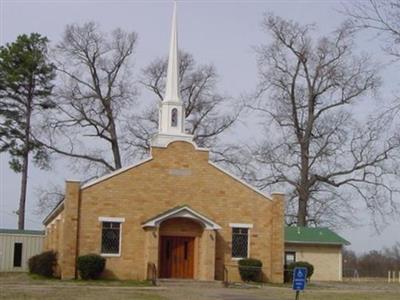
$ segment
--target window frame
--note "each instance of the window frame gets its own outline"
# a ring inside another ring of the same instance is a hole
[[[100,255],[104,257],[120,257],[122,252],[122,231],[123,223],[125,222],[125,218],[113,217],[99,217],[98,219],[100,223],[101,228],[100,243]],[[102,240],[103,228],[103,224],[104,222],[117,223],[119,223],[119,244],[118,253],[102,253]]]
[[[231,243],[233,247],[233,229],[236,228],[243,229],[247,229],[247,257],[233,257],[232,254],[232,246],[231,249],[231,257],[232,261],[238,261],[242,259],[245,259],[250,258],[250,245],[251,229],[253,228],[253,224],[241,223],[230,223],[229,226],[231,229]]]

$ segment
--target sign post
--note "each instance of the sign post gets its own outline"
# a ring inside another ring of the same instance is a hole
[[[293,269],[293,284],[292,289],[296,291],[296,298],[294,299],[298,300],[299,298],[299,292],[304,290],[306,284],[307,276],[307,268],[299,267]]]

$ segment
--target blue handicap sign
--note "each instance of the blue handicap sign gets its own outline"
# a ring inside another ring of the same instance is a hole
[[[293,284],[292,288],[297,291],[304,290],[306,284],[307,276],[307,269],[302,267],[298,267],[293,269]]]

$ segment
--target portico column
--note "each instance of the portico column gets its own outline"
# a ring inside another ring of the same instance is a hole
[[[144,248],[145,254],[145,270],[147,270],[147,274],[146,275],[147,279],[152,279],[152,273],[151,265],[154,264],[156,268],[157,272],[157,278],[159,275],[159,263],[158,265],[159,259],[159,228],[160,227],[157,226],[153,227],[149,227],[145,228],[146,234],[145,244]]]

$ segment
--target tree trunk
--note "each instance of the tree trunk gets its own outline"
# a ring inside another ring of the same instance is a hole
[[[112,150],[114,158],[115,169],[120,169],[122,166],[120,154],[119,147],[117,140],[113,140],[112,145]]]
[[[301,146],[301,165],[300,182],[300,186],[298,189],[298,196],[299,198],[298,203],[297,226],[307,226],[307,206],[310,194],[309,189],[309,147],[306,139],[304,139],[300,142],[304,143]]]
[[[22,159],[21,182],[20,198],[19,202],[18,219],[18,229],[23,230],[25,226],[25,214],[26,198],[27,190],[28,172],[30,144],[31,108],[31,101],[32,103],[31,95],[29,95],[27,103],[26,118],[25,138],[24,145],[24,153]]]
[[[118,141],[117,131],[116,128],[114,116],[110,103],[106,101],[102,101],[104,106],[105,106],[107,117],[109,121],[109,132],[111,141],[111,145],[114,161],[115,168],[116,170],[121,168],[122,166],[120,151]]]
[[[27,189],[28,171],[29,157],[29,153],[27,150],[23,158],[21,176],[21,183],[20,198],[19,202],[18,219],[18,229],[23,230],[25,226],[25,209],[26,199]]]
[[[23,230],[25,227],[25,215],[26,197],[27,191],[28,173],[29,159],[30,145],[31,141],[30,139],[31,121],[32,107],[34,86],[35,86],[34,82],[32,77],[29,87],[26,105],[26,123],[24,141],[24,150],[22,158],[21,181],[21,185],[19,205],[18,216],[18,229]]]
[[[307,200],[300,196],[298,202],[298,208],[297,221],[297,225],[300,226],[306,227],[307,225]]]

